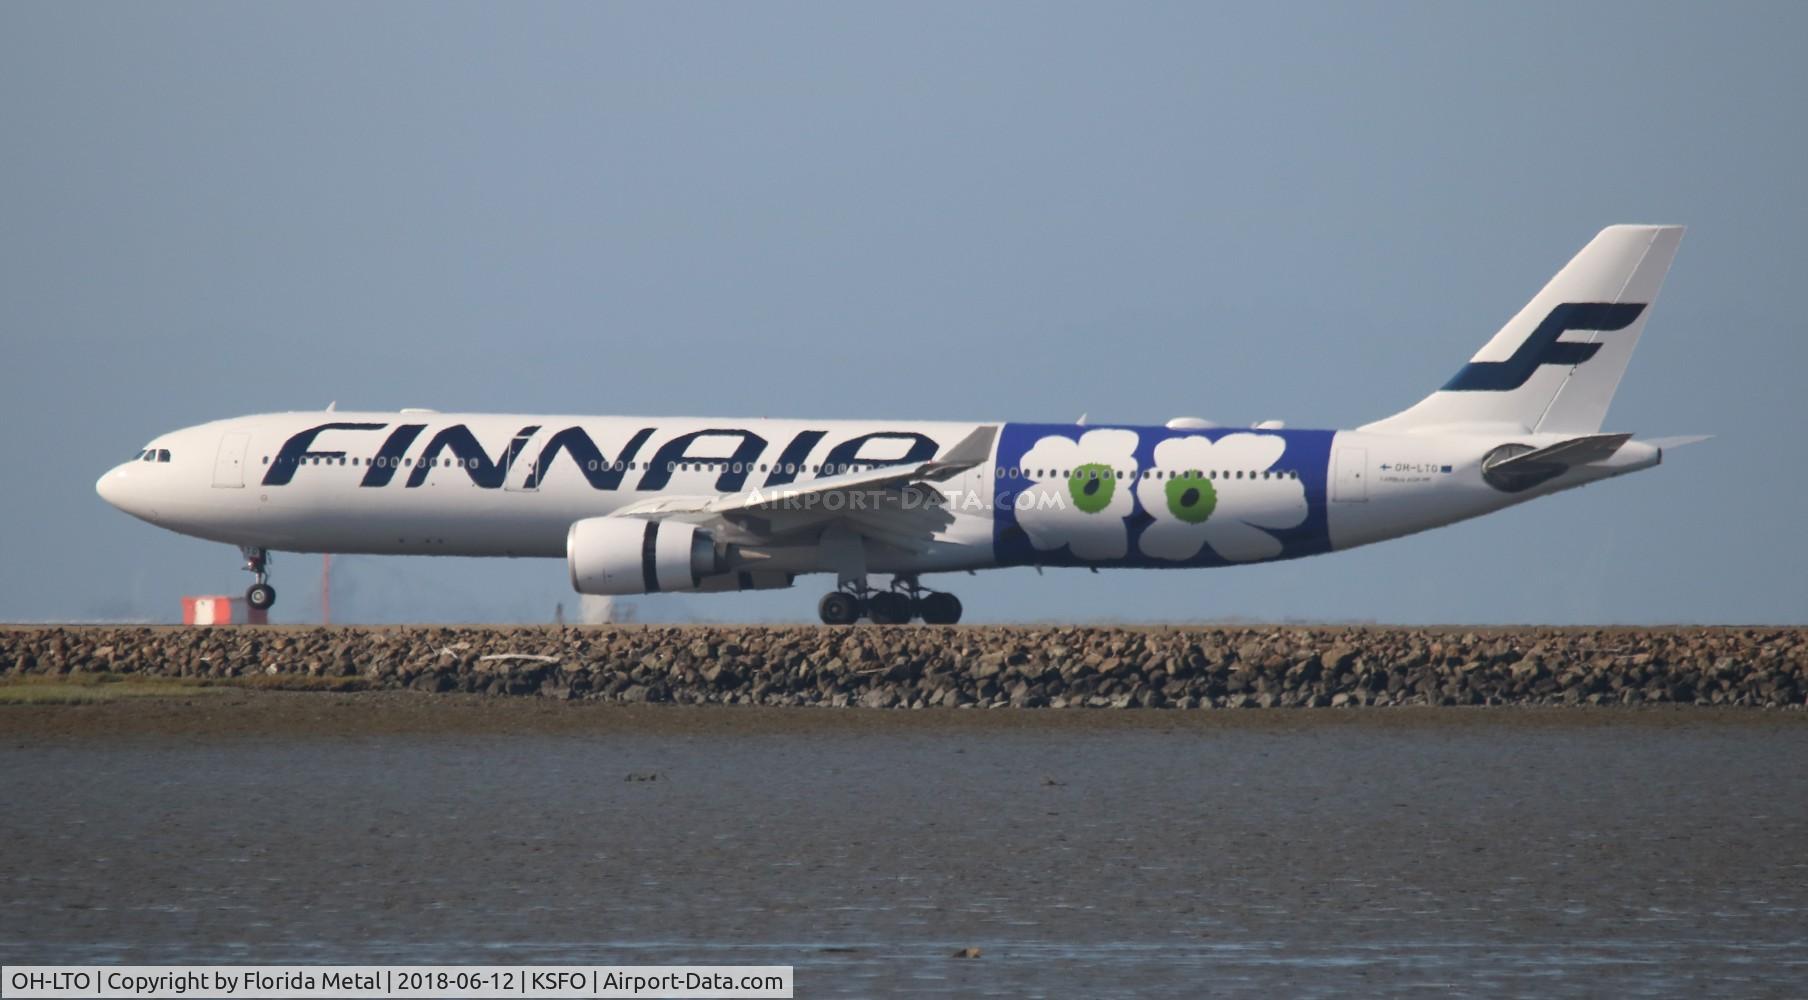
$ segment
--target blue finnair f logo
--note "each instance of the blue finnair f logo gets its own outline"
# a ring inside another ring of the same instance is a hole
[[[1566,303],[1556,306],[1508,359],[1497,362],[1470,362],[1442,387],[1442,391],[1511,391],[1524,385],[1539,367],[1546,365],[1574,366],[1586,362],[1599,351],[1601,343],[1559,342],[1560,335],[1570,330],[1615,331],[1624,329],[1636,321],[1646,307],[1644,303]]]

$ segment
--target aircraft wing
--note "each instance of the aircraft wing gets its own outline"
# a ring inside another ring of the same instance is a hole
[[[926,548],[935,532],[953,522],[941,493],[927,484],[946,480],[988,461],[997,427],[982,426],[925,462],[843,473],[777,487],[750,489],[726,495],[658,498],[624,507],[612,516],[656,519],[673,517],[716,528],[725,540],[756,543],[782,540],[785,536],[835,520],[845,521],[856,533],[911,550]]]

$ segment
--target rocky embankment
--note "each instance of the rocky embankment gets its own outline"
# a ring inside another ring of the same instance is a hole
[[[414,690],[615,701],[890,707],[951,706],[1213,708],[1540,704],[1688,704],[1802,708],[1808,695],[1808,629],[1742,628],[1433,630],[1396,628],[1288,627],[1135,629],[1099,627],[875,627],[628,626],[573,628],[22,628],[0,631],[0,667],[13,675],[83,672],[194,678],[241,678],[260,685]]]

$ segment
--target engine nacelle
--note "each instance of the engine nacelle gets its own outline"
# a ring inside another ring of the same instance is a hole
[[[730,547],[718,545],[711,536],[691,523],[630,518],[597,517],[574,522],[568,532],[567,557],[572,585],[578,593],[598,595],[626,595],[698,589],[704,579],[726,572]]]

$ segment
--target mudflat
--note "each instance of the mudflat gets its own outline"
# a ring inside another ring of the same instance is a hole
[[[230,690],[83,704],[0,706],[1,959],[17,962],[547,962],[795,964],[800,996],[935,992],[1046,996],[1208,992],[1251,996],[1418,992],[1498,996],[1804,996],[1808,979],[1808,712],[1704,707],[1417,708],[1305,711],[886,710],[578,702],[406,692],[307,693]]]

